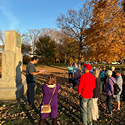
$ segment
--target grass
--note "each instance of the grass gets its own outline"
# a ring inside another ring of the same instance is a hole
[[[45,82],[47,78],[48,74],[53,73],[53,72],[56,74],[57,82],[60,86],[60,91],[58,95],[58,116],[57,121],[58,119],[58,125],[81,125],[81,116],[80,109],[79,98],[77,90],[77,86],[74,90],[72,89],[68,89],[70,88],[70,84],[69,84],[67,79],[68,75],[66,73],[65,66],[50,65],[50,66],[43,65],[39,65],[38,64],[37,69],[42,68],[46,69],[46,73],[45,71],[43,74],[38,76],[37,81],[37,87],[35,97],[35,101],[36,109],[31,109],[29,105],[26,104],[24,98],[22,98],[20,102],[16,101],[10,101],[6,102],[4,101],[0,101],[0,125],[38,125],[39,121],[39,106],[42,100],[42,86]],[[113,115],[112,117],[108,117],[106,114],[107,110],[106,103],[106,96],[104,92],[103,92],[98,102],[99,108],[99,112],[100,116],[98,121],[97,122],[93,121],[93,124],[96,125],[123,125],[125,122],[125,104],[122,100],[121,103],[121,110],[117,112],[118,111],[113,111]],[[51,119],[49,116],[46,120],[46,124],[44,125],[52,125]],[[112,98],[112,109],[115,109],[116,107],[116,103]],[[23,72],[25,75],[25,64],[23,68]]]
[[[109,64],[111,65],[107,64],[94,64],[91,66],[96,67],[100,66],[102,69],[104,66],[108,69],[109,69],[113,66],[117,68],[124,68],[125,66],[125,65],[115,65]]]

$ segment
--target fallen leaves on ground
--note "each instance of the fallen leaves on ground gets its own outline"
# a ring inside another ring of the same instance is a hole
[[[46,66],[42,67],[37,65],[36,70],[40,70],[45,69],[46,71],[42,73],[44,74],[38,75],[37,82],[36,81],[37,87],[35,97],[35,101],[36,109],[32,109],[25,101],[22,105],[22,103],[14,102],[0,102],[0,124],[3,125],[9,124],[10,125],[17,124],[19,123],[25,125],[34,125],[38,124],[40,119],[39,116],[39,107],[43,97],[42,90],[42,85],[45,84],[46,81],[49,74],[53,73],[56,75],[57,81],[60,87],[60,91],[58,94],[58,115],[57,119],[58,125],[81,125],[81,116],[80,109],[79,98],[77,90],[77,85],[75,89],[70,89],[70,88],[72,85],[68,83],[68,74],[66,74],[66,67],[52,66]],[[105,114],[107,114],[106,97],[104,91],[98,101],[99,109],[99,116],[100,116],[97,122],[93,121],[93,124],[96,125],[123,125],[125,122],[125,104],[122,100],[121,103],[121,109],[120,111],[114,110],[113,113],[112,117],[109,117]],[[113,98],[111,102],[112,104],[112,109],[115,109],[117,104],[116,103]],[[50,117],[49,116],[46,120],[46,124],[48,125],[52,122]],[[25,74],[26,67],[24,64],[23,69],[23,74]],[[11,119],[11,121],[7,120],[10,119]]]

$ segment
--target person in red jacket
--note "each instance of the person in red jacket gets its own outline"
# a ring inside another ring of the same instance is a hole
[[[86,64],[85,67],[85,73],[81,76],[78,87],[78,93],[80,96],[80,104],[82,119],[82,124],[85,125],[92,125],[91,109],[91,100],[93,96],[93,91],[95,88],[95,79],[94,75],[92,75],[89,71],[91,70],[91,66],[90,64]]]

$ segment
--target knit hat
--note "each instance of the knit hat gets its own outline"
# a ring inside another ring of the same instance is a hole
[[[89,70],[91,70],[91,65],[89,64],[84,64],[85,67]]]

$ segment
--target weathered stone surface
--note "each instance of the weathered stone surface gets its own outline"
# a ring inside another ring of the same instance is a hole
[[[21,35],[16,32],[17,31],[12,30],[10,31],[5,31],[5,51],[10,50],[14,52],[14,53],[18,51],[19,52],[21,53],[21,41],[20,43],[20,47],[18,46],[17,45],[17,36],[19,36],[20,37],[20,41],[21,39]]]
[[[2,78],[15,78],[16,73],[15,70],[15,53],[13,51],[9,50],[8,50],[2,53]]]
[[[0,87],[0,100],[15,100],[23,96],[23,94],[25,94],[27,89],[27,85],[25,81],[24,83],[21,84],[16,86],[17,87]]]
[[[5,31],[5,52],[2,53],[2,78],[0,80],[0,100],[13,100],[19,98],[24,94],[26,93],[27,88],[26,79],[24,75],[22,73],[22,57],[23,57],[21,53],[21,35],[16,32],[14,30],[12,31]]]
[[[0,87],[5,87],[3,88],[8,87],[6,88],[11,87],[15,87],[16,85],[15,78],[1,78],[0,81]]]

